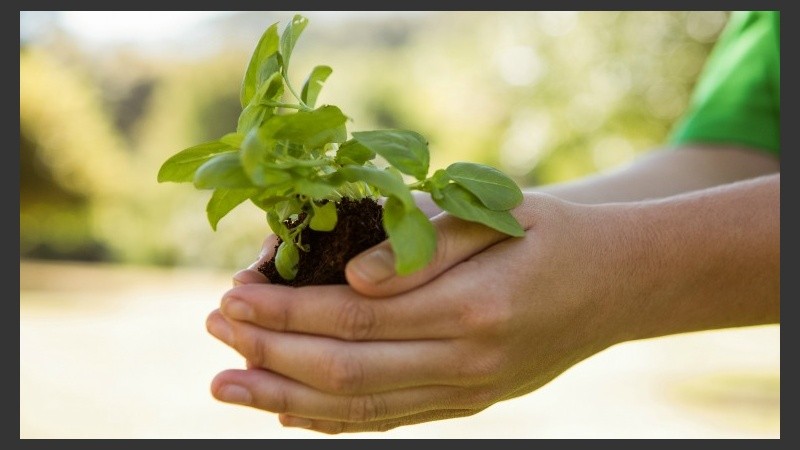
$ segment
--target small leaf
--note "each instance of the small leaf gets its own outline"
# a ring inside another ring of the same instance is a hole
[[[314,108],[318,96],[326,80],[332,72],[332,67],[322,65],[314,67],[314,68],[302,87],[301,96],[302,101],[309,107]]]
[[[328,183],[318,179],[314,180],[306,178],[294,178],[296,192],[300,193],[308,197],[317,200],[337,198],[337,192],[334,186]]]
[[[234,132],[226,134],[219,139],[219,142],[224,143],[234,148],[240,148],[245,135]]]
[[[407,210],[417,207],[409,188],[399,179],[394,176],[390,172],[372,167],[356,166],[345,166],[338,170],[337,174],[339,174],[345,181],[352,182],[362,181],[373,187],[377,188],[380,192],[387,196],[392,196],[402,203]]]
[[[405,130],[375,130],[376,131],[353,132],[353,139],[384,158],[390,164],[402,172],[413,176],[420,180],[424,179],[427,175],[429,164],[429,153],[427,141],[418,133]]]
[[[265,118],[269,117],[269,111],[275,108],[258,103],[250,103],[242,111],[239,116],[237,124],[237,133],[245,134],[252,129],[257,129],[263,122]]]
[[[273,210],[267,211],[267,221],[269,226],[273,233],[277,236],[282,240],[286,242],[291,242],[291,238],[289,234],[289,230],[280,218],[278,213]]]
[[[384,205],[383,218],[383,226],[388,235],[395,257],[395,270],[400,275],[407,275],[425,267],[432,260],[436,247],[436,230],[424,213],[416,207],[408,210],[399,199],[390,196]]]
[[[271,154],[276,143],[273,139],[268,139],[265,141],[261,139],[257,129],[252,129],[247,135],[243,141],[240,155],[243,169],[254,185],[261,187],[275,186],[292,180],[292,174],[286,171],[274,167],[268,162],[268,158]]]
[[[291,183],[285,183],[281,185],[264,189],[260,189],[257,194],[251,197],[250,199],[253,204],[266,212],[268,212],[274,209],[275,205],[282,201],[286,201],[286,192],[291,187]]]
[[[343,143],[337,151],[334,160],[337,164],[344,165],[352,164],[355,165],[362,165],[376,156],[376,153],[361,144],[357,141],[351,139]]]
[[[279,245],[275,258],[275,266],[281,277],[286,280],[290,280],[294,279],[298,271],[299,255],[298,248],[290,241],[284,241]]]
[[[279,40],[277,29],[278,23],[274,23],[264,31],[251,57],[242,84],[240,92],[240,99],[241,107],[244,108],[249,104],[258,87],[258,82],[257,78],[262,62],[278,50]]]
[[[221,153],[236,150],[231,145],[218,141],[212,141],[193,146],[185,149],[167,159],[162,165],[158,173],[157,178],[158,182],[192,182],[197,169],[213,157]]]
[[[444,210],[453,215],[464,220],[480,223],[512,236],[519,237],[524,236],[524,230],[511,213],[507,211],[495,211],[487,208],[479,201],[477,197],[458,184],[451,183],[441,190],[442,195],[441,198],[433,198],[435,203]]]
[[[227,189],[221,188],[214,191],[206,207],[207,216],[213,230],[216,231],[219,220],[227,215],[234,208],[249,198],[257,193],[257,189]]]
[[[319,147],[331,142],[340,143],[346,141],[346,129],[344,125],[347,118],[337,106],[324,106],[311,111],[300,111],[296,113],[272,116],[264,122],[260,130],[262,138],[285,139],[295,141],[312,148]]]
[[[465,162],[457,162],[447,167],[446,172],[453,180],[476,196],[487,208],[497,211],[509,210],[519,205],[523,199],[522,192],[515,182],[502,172],[495,168],[480,164]]]
[[[310,221],[309,225],[311,229],[319,231],[331,231],[335,228],[337,221],[337,211],[335,202],[330,201],[322,205],[317,205],[316,202],[311,202],[313,210],[313,215]]]
[[[257,90],[250,102],[259,101],[263,101],[266,99],[273,100],[278,97],[283,93],[283,79],[280,72],[282,61],[281,55],[276,51],[263,60],[259,68],[257,76]],[[280,91],[276,91],[277,85],[275,79],[279,80]]]
[[[228,188],[233,189],[254,187],[248,176],[247,176],[242,167],[238,151],[233,151],[216,155],[199,167],[195,173],[193,181],[196,188],[201,189],[205,189]]]
[[[283,80],[279,72],[274,72],[271,77],[262,83],[248,105],[242,111],[239,116],[237,124],[237,133],[243,135],[247,133],[253,128],[260,127],[263,122],[274,114],[276,108],[265,103],[271,102],[281,97],[284,91]]]
[[[291,22],[287,24],[282,35],[280,45],[280,51],[283,58],[284,71],[286,71],[290,63],[290,57],[298,39],[308,23],[308,19],[296,13]]]
[[[451,179],[445,170],[441,169],[437,169],[434,173],[427,181],[424,190],[431,193],[431,195],[434,199],[441,198],[442,196],[441,190],[448,185],[451,181]]]

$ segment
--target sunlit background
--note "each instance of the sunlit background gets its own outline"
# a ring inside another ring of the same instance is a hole
[[[273,414],[216,402],[209,393],[210,378],[223,369],[243,366],[240,357],[205,333],[204,321],[230,283],[230,274],[254,261],[268,228],[262,211],[245,204],[232,211],[213,232],[204,213],[210,192],[194,190],[190,184],[158,184],[155,176],[162,161],[179,150],[234,130],[240,110],[239,87],[250,55],[263,30],[274,22],[286,23],[295,12],[20,12],[20,438],[325,437],[308,431],[282,428]],[[351,119],[350,132],[384,127],[417,130],[430,141],[432,171],[459,160],[491,164],[512,176],[523,186],[563,181],[628,163],[639,154],[659,146],[684,108],[705,59],[729,15],[723,11],[683,12],[333,12],[297,11],[311,20],[292,55],[293,85],[300,85],[312,66],[324,64],[334,68],[318,102],[338,105]],[[348,437],[780,437],[779,325],[689,334],[619,345],[583,362],[535,393],[494,406],[476,416]]]

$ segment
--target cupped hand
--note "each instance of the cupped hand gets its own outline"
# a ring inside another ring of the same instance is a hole
[[[298,288],[270,284],[252,268],[238,273],[236,286],[224,294],[219,309],[208,315],[208,331],[241,354],[248,362],[248,370],[224,370],[212,380],[212,394],[219,400],[278,413],[282,424],[328,433],[382,431],[405,425],[474,414],[498,402],[534,391],[579,361],[617,342],[611,322],[608,283],[604,278],[606,250],[615,244],[602,237],[604,228],[598,207],[581,206],[540,194],[527,194],[524,203],[513,212],[527,232],[522,238],[511,238],[485,227],[442,214],[434,218],[439,240],[434,262],[425,270],[407,277],[389,274],[377,282],[358,263],[380,264],[379,259],[391,262],[391,251],[381,243],[379,256],[362,255],[352,261],[346,272],[350,285],[310,286]],[[268,257],[275,242],[266,239],[260,261]]]

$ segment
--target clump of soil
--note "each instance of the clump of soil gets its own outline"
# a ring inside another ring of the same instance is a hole
[[[337,204],[337,224],[333,230],[326,232],[317,231],[310,228],[304,229],[301,235],[303,244],[309,244],[309,252],[300,251],[297,276],[292,280],[284,280],[276,270],[274,257],[260,266],[258,270],[268,278],[271,283],[297,287],[311,285],[336,284],[347,284],[344,269],[347,262],[359,253],[385,240],[387,236],[382,225],[383,207],[373,199],[367,198],[356,200],[344,198]],[[299,223],[304,217],[300,217],[295,223]],[[278,246],[282,242],[279,237]]]

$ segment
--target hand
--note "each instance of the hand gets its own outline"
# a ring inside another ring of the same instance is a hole
[[[581,360],[616,342],[603,291],[604,270],[606,249],[615,244],[598,239],[602,229],[588,207],[559,201],[550,196],[530,194],[514,213],[527,232],[523,238],[510,238],[483,226],[441,214],[432,219],[438,230],[439,244],[433,264],[410,277],[390,276],[377,284],[367,278],[369,272],[358,269],[358,257],[347,267],[349,285],[293,287],[266,284],[262,275],[247,270],[237,273],[238,285],[224,295],[220,308],[208,315],[208,331],[246,357],[249,369],[223,371],[212,382],[212,394],[220,400],[278,413],[283,424],[329,433],[386,430],[403,425],[475,414],[497,402],[532,392]],[[373,268],[382,258],[390,262],[392,254],[384,242],[381,256],[362,255]],[[261,259],[268,258],[274,243],[268,237]]]
[[[208,315],[208,331],[246,357],[249,369],[223,371],[212,382],[212,395],[221,400],[279,413],[282,424],[329,433],[386,430],[403,425],[474,414],[498,402],[534,391],[579,361],[617,343],[683,332],[780,323],[780,174],[773,174],[652,201],[579,205],[542,194],[526,194],[524,203],[513,212],[527,232],[523,238],[509,238],[482,226],[441,214],[432,219],[438,231],[438,247],[432,265],[406,278],[373,269],[393,259],[385,242],[351,260],[346,271],[350,285],[292,288],[262,283],[238,285],[224,295],[220,309]]]

